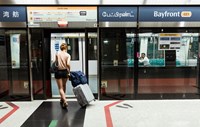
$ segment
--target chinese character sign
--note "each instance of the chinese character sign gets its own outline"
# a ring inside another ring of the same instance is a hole
[[[10,7],[6,6],[8,7],[0,7],[0,22],[26,22],[26,11],[25,7]]]

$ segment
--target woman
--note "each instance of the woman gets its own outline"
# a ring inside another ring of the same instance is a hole
[[[58,51],[56,55],[56,59],[58,63],[58,70],[59,71],[55,72],[55,76],[59,91],[61,99],[60,98],[60,102],[63,108],[67,108],[68,106],[67,99],[65,98],[66,86],[67,81],[69,77],[70,67],[70,62],[71,58],[70,54],[67,53],[67,45],[66,43],[62,43],[60,46],[60,50],[62,51]]]

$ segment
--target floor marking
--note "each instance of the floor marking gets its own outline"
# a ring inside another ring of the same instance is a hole
[[[52,120],[49,126],[47,127],[56,127],[56,126],[58,122],[58,120]]]
[[[131,108],[132,108],[134,107],[126,103],[122,104]]]
[[[132,108],[134,107],[128,104],[124,103],[121,105],[116,105],[116,107],[123,108]],[[123,105],[123,106],[122,107],[122,105]]]
[[[7,107],[0,107],[0,109],[5,109],[9,107]]]
[[[123,101],[124,100],[119,100],[121,101],[117,101],[108,105],[104,106],[104,108],[106,120],[107,127],[113,127],[112,118],[111,119],[110,108],[109,110],[110,107],[119,103]]]
[[[1,118],[0,119],[0,123],[1,123],[15,112],[19,107],[14,104],[10,102],[5,102],[13,108],[13,109]]]
[[[122,108],[126,108],[127,109],[129,107],[125,107],[120,105],[116,105],[116,107]]]

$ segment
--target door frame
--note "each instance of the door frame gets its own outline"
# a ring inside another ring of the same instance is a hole
[[[71,28],[63,29],[55,29],[52,28],[48,29],[43,29],[44,31],[44,39],[48,40],[48,43],[50,43],[50,40],[48,39],[52,38],[50,36],[51,33],[83,33],[84,35],[85,36],[83,41],[86,43],[82,44],[82,52],[86,51],[85,52],[84,54],[81,53],[82,57],[81,55],[82,58],[83,70],[88,79],[88,67],[89,63],[88,56],[88,33],[93,32],[97,32],[97,28],[91,28],[75,29]],[[47,86],[47,93],[49,93],[50,92],[51,96],[50,98],[54,97],[53,96],[51,89],[51,74],[47,74],[47,80],[46,78],[47,82],[49,79],[50,83],[50,86]],[[50,66],[50,64],[49,65],[45,65],[44,69],[45,68],[51,67]],[[97,99],[98,94],[97,92],[97,95],[95,96]],[[48,56],[50,59],[50,53],[49,51],[49,56]],[[51,61],[47,61],[49,64],[50,62]],[[49,48],[51,48],[50,46]],[[50,91],[49,90],[50,88]]]

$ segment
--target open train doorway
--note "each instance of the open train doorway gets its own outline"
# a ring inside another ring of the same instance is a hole
[[[79,70],[83,72],[88,76],[89,84],[90,88],[91,88],[93,93],[97,93],[97,34],[95,33],[88,33],[87,36],[88,43],[86,44],[85,32],[75,32],[73,33],[51,33],[50,36],[50,64],[51,64],[55,58],[55,54],[61,49],[59,48],[61,43],[66,43],[68,46],[67,52],[71,55],[71,61],[70,63],[71,67],[71,71],[77,71]],[[52,97],[60,97],[59,93],[54,75],[52,72],[51,77],[51,85]],[[73,89],[70,81],[67,82],[66,92],[66,96],[69,97],[74,97],[74,94],[72,90]]]

